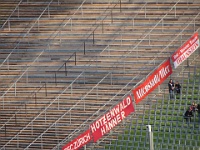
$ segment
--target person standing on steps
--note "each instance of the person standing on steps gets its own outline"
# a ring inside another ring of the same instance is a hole
[[[174,97],[174,87],[175,89],[174,83],[172,79],[170,79],[168,83],[169,92],[170,98],[171,99],[175,98]]]

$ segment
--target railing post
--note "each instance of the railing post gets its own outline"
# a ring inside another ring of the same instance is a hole
[[[84,56],[85,54],[85,40],[84,42]]]
[[[50,18],[50,14],[49,7],[48,5],[48,18]]]
[[[67,77],[67,72],[66,61],[65,64],[65,74]]]
[[[72,18],[70,18],[71,30],[72,32]]]
[[[59,105],[60,107],[59,102],[59,96],[58,99],[58,111],[59,109]]]
[[[41,137],[41,149],[43,149],[43,145],[42,134]]]
[[[45,121],[45,125],[46,123],[46,108],[45,106],[45,110],[44,114],[45,113],[44,115],[45,119],[44,117]]]
[[[17,135],[17,148],[19,148],[19,135]]]
[[[73,93],[73,88],[71,83],[71,97]]]
[[[38,32],[39,30],[39,18],[38,20]]]
[[[94,43],[94,30],[93,32],[93,45]]]
[[[26,76],[26,83],[28,83],[28,71],[27,69]]]
[[[83,18],[83,10],[81,5],[81,14]]]
[[[16,95],[16,81],[14,85],[15,85],[15,97]]]
[[[57,80],[56,71],[55,74],[55,83],[57,86]]]
[[[16,112],[15,115],[15,126],[17,123]]]
[[[69,113],[70,116],[70,125],[71,123],[71,111],[69,112],[70,114]]]
[[[18,19],[19,17],[19,5],[17,11]]]
[[[132,26],[134,29],[135,22],[133,17],[132,22]]]
[[[45,83],[45,94],[47,97],[47,86],[45,81],[44,85]]]
[[[111,85],[113,85],[112,72],[110,73]]]
[[[146,17],[146,4],[145,6],[145,19]]]
[[[6,130],[7,126],[5,123],[4,129],[5,128],[4,132],[5,130],[5,138],[7,135],[6,134]]]
[[[195,31],[195,17],[194,19],[194,33]]]
[[[113,25],[113,13],[111,9],[111,22]]]
[[[175,19],[176,17],[176,6],[174,6],[175,14]]]
[[[25,112],[27,118],[27,116],[26,106],[26,102],[25,104]]]
[[[33,135],[33,122],[30,124],[32,125],[31,128],[31,135]]]
[[[76,51],[75,54],[75,67],[76,65],[76,59],[77,61],[76,56]]]
[[[104,33],[104,31],[103,20],[102,21],[102,33]]]
[[[36,95],[36,91],[35,94],[35,106],[37,104]]]
[[[10,32],[10,20],[8,20],[8,29]]]
[[[120,1],[120,12],[122,12],[121,7],[121,0]]]
[[[9,72],[9,57],[7,60],[7,64],[8,70]]]
[[[3,108],[4,111],[4,95],[2,98]]]
[[[149,46],[150,44],[150,33],[149,35]]]

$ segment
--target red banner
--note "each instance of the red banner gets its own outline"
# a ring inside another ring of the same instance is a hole
[[[137,104],[143,99],[150,93],[159,85],[172,73],[172,68],[170,64],[170,59],[169,59],[162,64],[149,76],[147,78],[145,81],[132,91],[133,92],[136,104]]]
[[[175,52],[174,53],[171,58],[172,58],[173,64],[174,62],[174,67],[176,68],[185,60],[199,47],[199,43],[198,32],[195,32],[197,33],[193,33],[195,34],[187,41]]]
[[[99,139],[105,134],[107,133],[112,129],[118,124],[127,116],[132,112],[134,111],[134,109],[131,96],[126,97],[123,101],[118,104],[108,112],[99,119],[90,125],[90,130],[92,131],[93,137],[94,142],[95,142]]]
[[[88,130],[80,135],[75,139],[69,143],[67,145],[63,146],[62,150],[77,150],[81,148],[83,146],[89,142],[90,142],[91,138],[90,131],[88,128]]]

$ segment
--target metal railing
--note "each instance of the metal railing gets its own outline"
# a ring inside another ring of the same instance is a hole
[[[2,97],[3,97],[3,103],[2,101],[3,105],[3,109],[4,107],[4,96],[9,90],[10,89],[14,86],[15,90],[15,96],[16,94],[16,84],[19,79],[22,78],[25,73],[29,71],[26,69],[24,73],[19,77],[17,81],[16,80],[14,84],[12,84],[12,85],[6,92]],[[14,114],[13,115],[1,128],[3,128],[6,124],[7,123],[16,116],[16,113]],[[29,103],[27,102],[24,104],[25,105],[20,107],[24,110],[24,107]],[[40,55],[34,60],[35,61],[31,63],[34,63],[36,60],[37,62],[37,59],[41,56],[41,52]],[[86,0],[85,1],[84,0],[82,4],[77,10],[81,8],[81,7],[84,3]],[[59,32],[57,32],[57,33],[54,37],[55,39],[57,35],[58,37]],[[67,24],[68,22],[62,27],[64,28]],[[56,72],[55,74],[55,83],[56,81]],[[67,21],[70,21],[71,24],[71,18]],[[61,66],[61,68],[65,65],[67,64],[63,64],[63,66]],[[77,11],[73,14],[75,15]],[[114,5],[114,6],[115,7],[117,4]],[[19,109],[19,111],[17,113],[21,111]],[[72,54],[74,55],[77,53]],[[70,57],[69,60],[71,57],[70,55]],[[75,62],[76,64],[76,59]],[[72,86],[71,89],[72,91]],[[110,1],[109,2],[110,4]],[[48,45],[49,47],[49,44]],[[58,70],[59,72],[59,69]]]
[[[15,96],[16,94],[16,90],[17,86],[16,85],[19,80],[26,74],[27,74],[29,69],[32,65],[33,64],[37,61],[40,56],[44,53],[45,50],[43,50],[38,56],[38,57],[36,57],[34,61],[28,66],[27,67],[25,70],[17,80],[15,81],[14,82],[4,93],[1,97],[2,99],[3,109],[4,107],[4,97],[10,89],[14,87],[15,91]],[[61,29],[62,29],[69,23],[71,25],[72,25],[72,21],[71,23],[73,17],[78,11],[79,10],[80,10],[81,8],[81,12],[82,10],[81,7],[82,8],[83,4],[87,1],[85,0],[82,3],[74,13],[60,29],[58,32],[57,30],[57,32],[53,38],[54,39],[58,36],[59,36]],[[50,3],[49,3],[45,10],[42,13],[38,19],[36,20],[40,20],[39,19],[48,7],[49,7]],[[4,62],[11,56],[12,52],[14,52],[14,49],[8,56]],[[115,2],[115,0],[112,0],[112,2],[109,1],[109,5],[110,4],[113,2]],[[48,42],[47,46],[48,48],[51,42],[50,40],[49,43]],[[29,31],[27,33],[32,29],[35,24],[29,29]],[[88,39],[92,34],[88,34],[90,35],[86,38]],[[56,82],[56,72],[55,74],[55,84]],[[95,28],[95,29],[98,28],[99,25],[98,24]],[[113,9],[115,8],[117,4],[115,4],[113,8]],[[48,38],[50,39],[53,34]],[[3,64],[3,62],[1,66],[0,64],[0,68]],[[20,44],[21,40],[20,42],[17,44]],[[66,65],[65,63],[62,65]],[[67,18],[66,16],[65,21]],[[34,22],[37,23],[37,22],[38,21]],[[15,49],[17,47],[16,45]],[[106,11],[108,8],[105,10]],[[24,38],[26,35],[23,37]],[[52,0],[51,2],[53,2]],[[119,0],[118,1],[119,3]],[[95,23],[96,25],[96,22]],[[75,62],[76,64],[76,61]],[[62,66],[61,67],[62,69]],[[26,103],[27,105],[27,102]]]
[[[0,30],[2,30],[8,22],[9,32],[10,30],[10,26],[9,28],[10,24],[10,21],[9,23],[10,19],[16,10],[19,9],[19,5],[21,4],[23,0],[20,0],[18,4],[17,4],[15,8],[10,15],[6,20],[3,25],[2,25]]]
[[[194,16],[194,18],[191,22],[189,22],[185,28],[180,32],[182,33],[180,33],[167,45],[165,49],[170,46],[170,43],[171,45],[173,41],[178,38],[178,35],[179,37],[186,28],[187,27],[191,24],[192,21],[193,23],[193,20],[194,20],[198,17],[200,13],[199,12],[195,18]],[[84,122],[80,126],[80,128],[84,125],[83,124],[86,124],[88,121],[89,120],[95,115],[99,113],[98,112],[101,110],[99,108],[99,111],[98,109],[96,113],[95,113]],[[68,137],[72,138],[71,137],[72,135],[76,133],[74,132],[72,132],[67,138],[66,136],[66,140],[65,138],[62,142],[59,143],[61,144],[65,142]],[[102,107],[101,109],[105,106],[111,102],[113,98],[109,100],[108,103],[103,106]],[[132,80],[128,83],[127,83],[125,87],[127,87],[130,83],[131,85]],[[73,131],[79,131],[82,129],[77,128],[77,129]],[[137,84],[132,88],[136,87],[140,82],[138,82],[138,84]],[[59,145],[59,144],[55,147],[53,148],[56,149]],[[127,94],[132,92],[130,91],[128,92],[127,93]],[[114,97],[119,94],[118,92]],[[105,110],[105,112],[108,111],[108,110],[109,109]],[[141,81],[145,79],[146,77],[141,80]],[[137,78],[139,75],[138,73],[138,76],[136,76]],[[97,116],[96,121],[98,118]],[[198,28],[197,32],[199,30]],[[163,48],[162,52],[164,50]],[[158,56],[160,54],[159,52]],[[115,106],[115,104],[112,105]],[[134,78],[132,79],[135,79],[135,77]]]
[[[86,121],[81,125],[79,126],[82,126],[84,124],[86,124],[84,123],[88,121]],[[44,133],[44,132],[39,136],[40,138]],[[173,41],[178,37],[177,35]],[[160,23],[158,22],[156,25],[158,25]],[[195,19],[197,17],[196,15]],[[171,41],[170,45],[172,43]],[[163,52],[162,50],[161,54]],[[99,112],[99,111],[100,110],[96,111]],[[76,130],[77,132],[78,130],[79,129]],[[161,19],[162,20],[164,17]],[[177,1],[177,3],[178,3],[178,2]],[[172,9],[173,9],[173,8],[172,7]],[[198,13],[198,15],[199,15],[199,14]],[[166,16],[166,15],[165,14],[165,16]],[[152,30],[153,30],[153,29],[152,28]],[[179,34],[180,34],[180,33],[179,32]],[[146,34],[146,36],[147,36],[147,35]],[[168,44],[168,46],[169,46],[169,45]],[[159,54],[160,54],[160,53],[159,52]],[[137,76],[136,75],[136,77],[137,77]],[[110,100],[109,101],[110,103]],[[64,116],[64,115],[63,114],[63,116]],[[93,116],[93,115],[92,114],[92,116]],[[46,129],[46,131],[47,131],[47,130]],[[80,131],[81,130],[79,130],[79,131]],[[73,134],[73,133],[72,132],[72,134]],[[37,139],[38,139],[38,138],[37,137]]]

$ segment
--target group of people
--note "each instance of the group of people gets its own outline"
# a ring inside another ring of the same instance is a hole
[[[200,122],[200,104],[196,104],[194,101],[186,111],[184,115],[184,119],[186,119],[186,122],[191,122],[191,119],[194,115],[194,113],[198,112],[199,124]]]
[[[185,118],[188,123],[190,121],[191,123],[191,118],[193,117],[196,112],[198,112],[199,124],[200,122],[200,104],[196,104],[194,101],[189,108],[188,108],[184,114],[184,120]],[[169,92],[169,96],[171,100],[172,99],[174,98],[174,94],[181,94],[181,86],[178,81],[175,82],[175,84],[171,78],[168,83]]]
[[[174,94],[180,94],[181,92],[181,86],[177,80],[175,84],[171,78],[168,83],[169,92],[170,98],[171,99],[175,98],[174,97]]]

